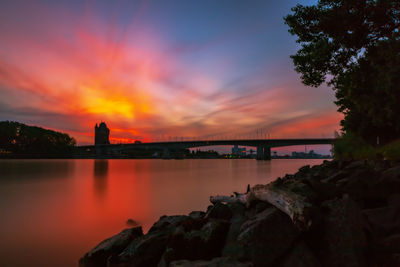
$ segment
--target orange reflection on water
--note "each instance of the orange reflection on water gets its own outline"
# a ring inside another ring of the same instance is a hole
[[[137,162],[112,161],[104,160],[86,160],[40,161],[18,161],[0,162],[0,170],[3,175],[0,180],[0,212],[2,216],[0,227],[0,266],[76,266],[79,258],[86,251],[90,249],[103,239],[116,233],[127,227],[126,222],[130,217],[139,223],[148,221],[148,217],[151,212],[151,192],[149,186],[148,163],[140,164],[141,171],[138,176],[135,172]],[[19,256],[22,250],[24,257]]]
[[[230,194],[234,191],[243,192],[248,184],[266,183],[288,172],[293,172],[302,165],[320,163],[322,160],[274,160],[269,162],[249,160],[92,160],[8,160],[0,161],[0,266],[76,266],[80,257],[100,242],[127,227],[126,222],[130,218],[142,225],[145,232],[161,215],[186,214],[193,210],[205,210],[209,202],[209,196],[217,194]]]

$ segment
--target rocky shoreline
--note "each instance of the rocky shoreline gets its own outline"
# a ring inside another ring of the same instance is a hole
[[[151,228],[148,233],[143,234],[141,227],[129,228],[99,244],[80,259],[79,266],[83,267],[168,266],[335,266],[400,266],[400,163],[389,161],[340,161],[332,160],[312,167],[304,165],[295,175],[287,175],[267,185],[251,187],[243,194],[211,197],[212,204],[205,212],[195,211],[188,215],[162,216]]]

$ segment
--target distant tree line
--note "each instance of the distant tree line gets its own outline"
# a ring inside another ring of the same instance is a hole
[[[39,155],[50,155],[71,154],[76,143],[75,139],[71,137],[67,134],[46,129],[34,126],[29,126],[18,122],[8,121],[2,121],[0,124],[0,153]]]

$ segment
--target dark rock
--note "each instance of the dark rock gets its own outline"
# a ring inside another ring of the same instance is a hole
[[[387,196],[387,201],[388,205],[393,205],[400,206],[400,193],[397,193],[393,194]]]
[[[252,263],[248,262],[240,262],[233,259],[228,258],[224,257],[219,257],[221,258],[215,258],[209,261],[193,261],[183,260],[171,262],[169,266],[172,267],[252,267],[253,265]]]
[[[341,199],[331,200],[323,202],[323,207],[327,208],[328,212],[324,218],[323,232],[320,234],[321,241],[319,254],[320,254],[323,266],[365,266],[365,255],[367,243],[365,234],[363,229],[365,224],[360,209],[357,204],[348,197]]]
[[[311,188],[317,195],[316,198],[321,201],[331,199],[340,195],[341,195],[341,190],[340,190],[333,184],[324,182],[320,182],[318,179],[314,179],[312,178],[304,182],[308,184]]]
[[[399,193],[400,191],[400,180],[396,171],[390,169],[382,173],[382,174],[380,178],[374,185],[374,190],[375,194],[380,196],[383,197],[393,194]]]
[[[131,227],[140,225],[135,221],[132,219],[128,219],[126,223],[127,226],[131,226]]]
[[[378,174],[371,169],[363,169],[361,170],[357,170],[353,171],[351,175],[348,176],[348,181],[342,187],[343,192],[347,193],[353,198],[358,200],[360,199],[367,198],[373,196],[375,190],[374,187],[378,180]]]
[[[129,244],[129,243],[143,235],[142,228],[137,226],[136,228],[132,228],[126,229],[114,236],[105,240],[100,243],[94,248],[83,256],[79,261],[79,266],[84,267],[98,267],[107,266],[107,258],[113,255],[116,255],[123,251]]]
[[[306,165],[304,166],[299,168],[298,173],[304,174],[309,173],[311,169],[310,166],[311,165]]]
[[[235,214],[242,215],[246,212],[245,211],[246,208],[244,204],[238,201],[235,202],[227,204],[230,209],[232,212],[233,216],[237,215]]]
[[[322,182],[329,183],[335,183],[340,180],[348,176],[348,172],[346,171],[338,171],[336,172],[330,176],[322,180]]]
[[[204,217],[206,213],[202,211],[192,211],[191,213],[190,211],[189,217],[190,217],[194,219],[199,219]]]
[[[233,214],[231,210],[228,206],[228,205],[218,202],[207,212],[206,217],[208,218],[221,219],[226,220],[230,220]]]
[[[392,266],[396,267],[400,266],[400,253],[394,253],[396,254],[392,254],[391,257],[391,264],[389,265],[386,266]]]
[[[250,206],[245,210],[245,215],[247,218],[251,218],[255,216],[257,214],[261,212],[267,208],[272,207],[273,207],[270,203],[263,201],[257,200],[253,200],[255,201],[252,201]]]
[[[186,230],[182,227],[177,228],[173,234],[169,237],[166,250],[161,260],[167,265],[172,261],[184,259],[189,260],[209,260],[215,257],[221,256],[221,252],[226,239],[226,237],[229,227],[229,223],[223,220],[209,220],[200,230]]]
[[[173,228],[177,226],[183,222],[184,221],[189,219],[190,218],[189,216],[181,215],[177,215],[173,216],[163,216],[150,228],[149,233],[157,231],[162,230]]]
[[[354,161],[350,163],[346,166],[345,167],[344,169],[347,170],[362,169],[366,167],[367,165],[365,160],[357,160],[359,161]]]
[[[120,267],[131,266],[140,267],[157,266],[158,262],[160,261],[161,257],[165,250],[169,234],[169,231],[156,231],[158,232],[149,233],[134,240],[118,255],[114,255],[108,258],[108,263],[107,267]]]
[[[341,179],[336,182],[336,184],[339,188],[343,188],[349,181],[349,178],[347,177],[342,179]]]
[[[305,181],[292,181],[292,182],[285,184],[285,189],[287,189],[299,195],[306,197],[307,199],[312,201],[318,198],[318,197],[315,191],[307,184],[303,182]]]
[[[377,239],[381,239],[386,237],[393,233],[400,233],[400,206],[390,206],[381,208],[365,210],[364,209],[363,214],[365,215],[371,229],[373,236]]]
[[[238,241],[243,247],[247,257],[253,262],[254,266],[267,266],[283,255],[290,247],[299,234],[298,230],[295,227],[288,216],[275,208],[269,208],[258,214],[252,219],[245,222],[241,227],[241,231],[237,239]]]
[[[382,172],[389,168],[390,168],[390,161],[386,160],[380,161],[373,160],[375,161],[371,161],[370,164],[371,165],[373,166],[374,170],[378,172]]]
[[[354,161],[350,160],[339,160],[338,163],[338,167],[339,169],[343,169],[348,165]]]
[[[263,211],[268,208],[272,207],[273,206],[269,203],[264,201],[262,201],[258,202],[255,206],[255,212],[258,213],[262,212]]]
[[[396,179],[400,179],[400,166],[396,166],[391,168],[390,168],[386,170],[382,173],[382,177],[385,178],[383,177],[388,177]]]
[[[288,254],[284,256],[284,260],[283,261],[279,266],[286,267],[314,267],[321,266],[316,257],[309,247],[302,241],[300,241],[294,246]]]
[[[190,217],[189,219],[183,221],[183,222],[179,225],[183,227],[184,231],[200,230],[209,220],[209,219],[204,217],[202,218],[194,219]],[[175,227],[174,231],[176,229]]]
[[[247,220],[244,214],[244,212],[235,212],[231,220],[231,222],[224,247],[222,252],[222,256],[228,256],[237,259],[242,259],[245,257],[244,252],[243,245],[237,242],[237,238],[240,233],[242,224]]]
[[[207,213],[215,206],[213,205],[209,205],[206,210],[206,214]]]
[[[400,253],[400,233],[393,235],[386,238],[381,242],[382,246],[386,251],[394,253]]]

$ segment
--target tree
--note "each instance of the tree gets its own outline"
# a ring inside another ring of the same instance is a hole
[[[302,82],[307,85],[317,87],[325,82],[336,91],[338,110],[344,113],[345,117],[341,124],[345,132],[349,131],[363,138],[369,143],[375,143],[378,135],[382,143],[392,141],[400,136],[400,41],[400,2],[395,0],[321,0],[316,5],[310,6],[298,5],[292,9],[293,13],[285,17],[285,21],[289,28],[290,33],[299,37],[297,41],[301,46],[296,55],[291,56],[296,69],[301,75]]]
[[[0,150],[4,150],[16,154],[22,154],[59,155],[63,155],[71,153],[76,141],[67,134],[45,129],[39,127],[31,126],[16,122],[2,121],[0,124]]]

